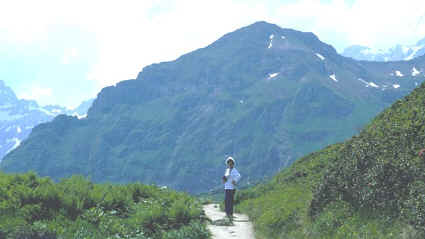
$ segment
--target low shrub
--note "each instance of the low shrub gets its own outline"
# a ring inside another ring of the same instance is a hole
[[[0,238],[39,238],[47,239],[59,238],[63,239],[70,238],[136,238],[140,239],[151,238],[208,238],[209,234],[201,216],[202,208],[201,203],[185,193],[180,193],[170,190],[136,183],[127,185],[95,184],[80,176],[74,176],[55,183],[47,178],[41,178],[33,173],[11,175],[0,173]]]

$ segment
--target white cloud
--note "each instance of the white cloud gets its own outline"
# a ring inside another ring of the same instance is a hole
[[[106,85],[112,85],[119,81],[130,79],[134,79],[144,66],[154,63],[173,60],[183,54],[208,45],[221,36],[240,27],[253,23],[257,19],[263,19],[267,14],[265,8],[260,5],[254,8],[244,4],[221,0],[208,2],[189,0],[191,1],[158,1],[150,5],[151,9],[157,7],[162,10],[153,14],[149,11],[143,12],[143,8],[138,9],[142,12],[127,15],[133,16],[135,19],[121,19],[121,15],[113,20],[106,29],[98,28],[99,42],[99,61],[92,70],[88,78],[94,80],[98,83],[99,89]]]
[[[279,9],[281,13],[281,19],[276,19],[282,24],[286,24],[290,27],[295,27],[301,30],[314,32],[323,40],[329,43],[345,47],[351,44],[361,44],[373,47],[389,48],[399,43],[404,44],[409,44],[414,43],[425,36],[425,21],[423,17],[425,13],[425,1],[421,0],[402,1],[394,0],[357,0],[351,3],[341,0],[334,0],[326,2],[322,2],[313,0],[303,0],[292,3],[281,5]],[[344,43],[337,43],[337,39],[346,39]]]
[[[71,49],[66,49],[63,56],[62,63],[64,64],[68,64],[72,63],[73,60],[77,57],[79,53],[78,54],[78,49],[74,48],[69,48]]]

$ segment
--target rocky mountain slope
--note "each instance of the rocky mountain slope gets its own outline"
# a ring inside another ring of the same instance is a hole
[[[408,93],[424,80],[425,57],[401,62],[372,62],[358,61],[338,55],[333,47],[320,41],[314,34],[287,29],[264,22],[259,22],[225,35],[210,45],[182,56],[174,61],[155,64],[145,67],[135,80],[124,81],[101,91],[84,119],[66,116],[57,116],[52,122],[35,127],[28,139],[6,157],[0,166],[5,172],[19,172],[34,170],[43,176],[48,175],[56,179],[76,174],[88,175],[95,181],[127,182],[136,181],[170,186],[176,189],[194,192],[204,192],[219,185],[226,154],[235,156],[238,170],[243,174],[243,184],[271,175],[288,166],[297,158],[324,146],[350,137],[382,109]]]

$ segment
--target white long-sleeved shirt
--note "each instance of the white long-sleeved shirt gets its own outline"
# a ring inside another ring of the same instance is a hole
[[[235,185],[232,184],[232,181],[235,181],[236,183],[240,180],[241,176],[238,171],[234,168],[230,170],[230,168],[227,168],[224,176],[228,179],[227,180],[224,185],[225,189],[235,189]]]

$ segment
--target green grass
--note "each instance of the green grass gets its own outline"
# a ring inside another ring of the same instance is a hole
[[[205,225],[205,219],[202,213],[202,206],[200,202],[187,194],[151,186],[139,184],[118,185],[102,184],[94,184],[80,176],[74,176],[56,183],[52,182],[49,178],[41,178],[32,173],[12,175],[5,174],[0,172],[0,238],[136,238],[140,239],[151,238],[210,238],[210,234]]]
[[[425,157],[417,154],[425,145],[425,86],[424,83],[409,95],[395,103],[379,115],[357,135],[342,143],[329,146],[322,150],[306,156],[298,160],[290,167],[280,172],[271,180],[241,192],[237,196],[237,209],[248,214],[254,222],[258,238],[425,238]]]
[[[321,151],[313,153],[296,161],[292,166],[282,171],[270,181],[239,192],[236,197],[236,210],[248,214],[254,225],[257,238],[261,239],[282,238],[387,238],[422,238],[418,231],[401,219],[397,218],[389,218],[375,212],[357,210],[344,201],[337,201],[328,205],[315,217],[311,217],[310,206],[315,190],[320,183],[323,176],[329,170],[328,166],[336,155],[342,148],[343,144],[337,144],[328,147]]]

